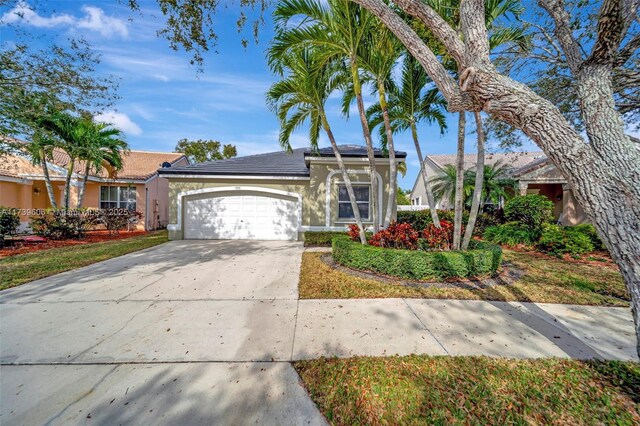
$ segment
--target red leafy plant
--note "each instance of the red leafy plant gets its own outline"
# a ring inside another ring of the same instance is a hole
[[[380,231],[373,235],[369,242],[370,245],[378,247],[401,249],[416,250],[418,245],[419,234],[409,223],[398,223],[394,221],[385,229]]]
[[[348,231],[347,233],[351,240],[356,241],[360,241],[360,229],[357,224],[352,224],[348,226]]]
[[[441,227],[437,228],[434,224],[430,224],[423,230],[423,237],[429,247],[429,248],[437,250],[450,250],[453,244],[454,226],[450,221],[441,220],[440,223]],[[464,228],[461,232],[464,233]]]

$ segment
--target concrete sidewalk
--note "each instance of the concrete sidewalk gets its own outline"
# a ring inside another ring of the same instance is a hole
[[[629,309],[541,304],[444,300],[398,299],[297,300],[297,285],[302,246],[297,243],[267,242],[174,242],[0,292],[0,424],[80,423],[203,424],[225,423],[321,424],[325,421],[307,395],[289,361],[327,356],[430,354],[435,355],[482,355],[523,358],[547,356],[636,360],[633,320]]]

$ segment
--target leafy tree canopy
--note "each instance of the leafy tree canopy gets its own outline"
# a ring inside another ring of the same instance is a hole
[[[231,158],[237,156],[237,151],[236,146],[229,144],[222,145],[220,142],[213,140],[201,140],[190,141],[187,139],[181,139],[177,144],[175,148],[175,152],[180,152],[185,154],[191,163],[198,163],[218,160]]]

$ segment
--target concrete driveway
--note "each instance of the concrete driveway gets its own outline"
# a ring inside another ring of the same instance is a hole
[[[382,355],[421,353],[435,355],[485,355],[523,358],[552,356],[582,358],[636,359],[634,327],[629,309],[546,304],[414,299],[298,300],[297,287],[303,246],[296,242],[218,241],[179,241],[166,244],[0,292],[0,424],[88,423],[107,424],[137,423],[142,424],[321,424],[325,421],[307,395],[289,361],[323,356]]]
[[[300,384],[296,373],[288,362],[265,362],[291,359],[297,302],[297,288],[302,244],[288,242],[212,241],[184,241],[170,243],[0,292],[1,424],[70,424],[84,423],[109,424],[250,424],[323,424],[324,420]]]

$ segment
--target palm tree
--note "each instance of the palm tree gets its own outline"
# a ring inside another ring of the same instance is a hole
[[[482,200],[481,211],[486,204],[500,205],[502,201],[512,197],[516,182],[510,177],[509,168],[501,159],[493,164],[484,166],[482,193]],[[470,175],[466,180],[475,182],[476,176],[476,171],[471,169],[466,172]]]
[[[271,86],[267,93],[267,102],[270,107],[278,116],[281,126],[279,141],[282,147],[290,151],[291,147],[289,140],[292,132],[309,120],[309,138],[312,149],[317,150],[319,136],[322,128],[325,132],[329,139],[347,190],[355,220],[360,232],[360,239],[362,244],[366,244],[366,237],[355,195],[348,173],[326,115],[324,107],[328,97],[338,84],[330,65],[318,58],[317,49],[308,47],[273,57],[273,52],[269,48],[268,57],[274,71],[287,74],[282,79]]]
[[[272,61],[277,60],[291,51],[307,46],[319,47],[317,60],[321,64],[337,63],[343,64],[351,78],[367,152],[372,193],[371,202],[373,213],[373,225],[375,230],[379,228],[378,208],[377,185],[374,149],[366,116],[362,92],[362,83],[360,73],[361,59],[368,48],[366,42],[373,28],[377,26],[377,18],[353,2],[342,0],[328,0],[327,6],[320,0],[286,0],[279,2],[273,14],[276,25],[276,33],[270,49]],[[296,26],[291,26],[289,21],[302,16],[302,22]]]
[[[418,122],[438,123],[442,135],[447,126],[444,112],[446,105],[444,99],[436,89],[432,89],[423,94],[424,89],[430,81],[424,69],[411,55],[406,55],[403,61],[400,84],[391,85],[389,92],[389,117],[393,134],[410,130],[420,165],[420,171],[425,189],[433,223],[440,228],[440,223],[431,186],[425,166],[417,129]],[[374,128],[385,121],[379,103],[367,109],[367,116],[370,122],[370,126]],[[382,143],[386,146],[387,132],[381,127],[380,132]]]
[[[467,249],[472,236],[481,202],[481,190],[480,183],[483,182],[484,162],[484,136],[480,112],[473,113],[476,123],[478,141],[478,155],[476,177],[477,184],[475,193],[473,194],[471,210],[464,237],[461,242],[462,217],[464,182],[464,175],[463,164],[466,116],[465,112],[460,112],[458,127],[457,166],[458,176],[456,190],[458,195],[455,199],[455,216],[453,249]],[[523,27],[516,27],[502,26],[495,23],[499,17],[511,15],[517,18],[525,11],[520,0],[486,0],[485,5],[485,24],[489,34],[489,49],[494,52],[499,46],[512,45],[524,51],[530,47],[530,38]],[[459,28],[459,11],[460,0],[431,0],[429,5],[454,28]],[[456,64],[450,64],[454,66],[449,70],[454,73],[458,71]]]
[[[63,111],[57,111],[43,118],[42,123],[43,128],[56,136],[59,141],[55,147],[63,150],[69,157],[69,162],[67,165],[67,174],[66,174],[63,200],[64,208],[69,209],[71,179],[74,171],[76,160],[82,144],[78,142],[82,137],[84,130],[80,124],[80,118]]]
[[[115,171],[122,169],[123,165],[122,154],[128,151],[128,145],[123,139],[123,134],[120,130],[110,126],[109,124],[94,122],[91,117],[86,117],[78,123],[83,129],[82,133],[83,137],[78,141],[82,146],[78,151],[78,160],[84,161],[84,171],[82,181],[78,195],[77,208],[81,208],[83,203],[88,177],[92,168],[97,174],[105,165],[108,169],[110,174]]]
[[[376,27],[373,27],[368,39],[369,48],[362,53],[361,65],[365,73],[364,81],[372,83],[378,93],[380,111],[382,116],[383,127],[385,144],[388,152],[390,166],[389,195],[383,226],[388,227],[392,219],[394,200],[396,199],[398,167],[396,161],[392,126],[389,112],[388,91],[393,85],[391,74],[396,63],[403,52],[402,45],[386,26],[380,24]],[[348,112],[348,108],[344,109],[350,103],[350,99],[343,103],[343,112]],[[345,93],[352,94],[352,90]]]
[[[457,172],[457,166],[453,164],[448,164],[443,167],[443,172],[442,174],[431,177],[430,181],[435,199],[439,202],[446,201],[451,205],[455,205],[456,196]],[[463,173],[463,189],[461,193],[464,205],[468,205],[468,202],[471,198],[474,188],[475,173],[473,176],[467,171]]]
[[[509,177],[509,167],[501,161],[498,161],[490,165],[483,165],[483,182],[481,186],[481,196],[482,204],[481,209],[486,204],[500,204],[501,200],[510,198],[515,185],[515,181]],[[455,193],[456,177],[457,173],[456,166],[450,164],[443,166],[443,174],[431,178],[431,184],[433,185],[434,195],[438,201],[446,200],[453,205],[455,198]],[[464,206],[470,211],[473,207],[473,196],[475,192],[477,179],[477,165],[466,170],[464,173],[462,197]]]

